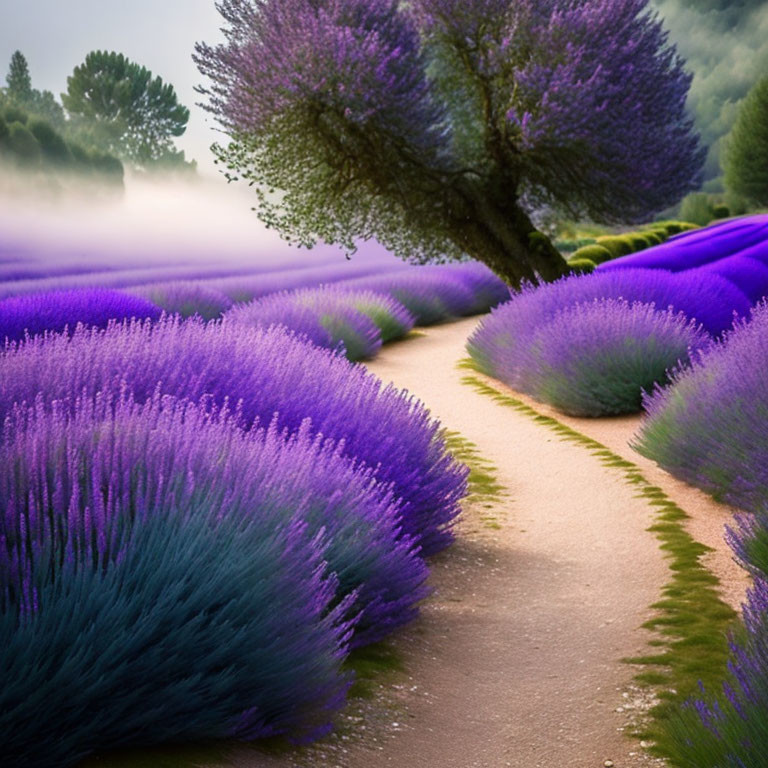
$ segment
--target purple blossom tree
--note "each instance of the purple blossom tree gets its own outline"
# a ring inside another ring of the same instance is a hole
[[[545,206],[603,222],[637,222],[666,207],[697,186],[703,153],[684,107],[691,79],[647,0],[301,0],[220,0],[217,6],[225,20],[225,42],[215,47],[198,43],[194,60],[211,83],[200,90],[231,142],[215,149],[230,179],[243,179],[256,188],[260,218],[293,242],[311,246],[318,238],[354,249],[355,239],[375,237],[401,257],[421,262],[468,255],[487,264],[510,283],[558,277],[568,269],[559,254],[532,222],[532,213]]]

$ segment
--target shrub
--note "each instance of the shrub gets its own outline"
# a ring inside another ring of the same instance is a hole
[[[345,294],[315,289],[285,291],[269,295],[245,305],[234,306],[225,316],[228,321],[259,328],[280,325],[303,336],[317,346],[332,350],[341,348],[349,360],[358,360],[374,357],[381,347],[382,337],[378,327],[370,317],[356,309]]]
[[[17,122],[26,125],[29,117],[27,112],[13,105],[8,105],[4,111],[4,119],[9,124]]]
[[[636,254],[606,264],[600,269],[607,270],[630,268],[643,268],[664,269],[676,272],[694,268],[752,248],[766,247],[768,239],[768,215],[746,217],[735,219],[676,235],[650,251]]]
[[[1,114],[0,116],[0,148],[6,146],[10,131],[7,123]]]
[[[710,333],[719,333],[732,322],[734,310],[748,316],[750,309],[749,301],[725,279],[715,275],[674,274],[660,270],[629,270],[599,271],[590,274],[566,277],[556,282],[535,287],[528,286],[482,321],[468,342],[468,351],[480,369],[519,390],[527,390],[519,360],[536,330],[566,307],[596,299],[612,298],[655,305],[660,310],[671,308],[703,324]]]
[[[406,336],[413,328],[415,324],[415,318],[405,307],[390,296],[370,291],[348,291],[345,297],[356,310],[369,317],[378,328],[381,335],[382,344]],[[336,289],[337,294],[340,289]]]
[[[156,283],[130,288],[127,292],[145,299],[151,302],[161,309],[171,314],[178,314],[184,318],[197,315],[206,320],[221,317],[232,305],[231,300],[221,292],[202,283],[190,281],[173,281]]]
[[[570,268],[575,272],[584,273],[590,273],[594,271],[596,267],[596,263],[586,258],[571,258],[567,263]]]
[[[402,515],[403,536],[413,536],[425,556],[443,548],[452,541],[451,527],[466,489],[466,468],[454,461],[440,436],[440,427],[423,405],[334,353],[307,344],[280,329],[258,330],[241,324],[167,318],[156,322],[114,324],[106,330],[77,329],[74,334],[34,339],[0,356],[0,420],[15,402],[30,401],[39,393],[47,400],[77,397],[81,392],[118,391],[124,382],[141,403],[156,391],[196,399],[208,394],[218,404],[239,402],[246,424],[257,418],[269,422],[277,411],[280,426],[296,432],[307,417],[312,419],[312,431],[344,443],[344,454],[375,468],[378,481],[392,484],[394,493],[403,500]]]
[[[346,288],[365,289],[387,294],[402,304],[415,317],[417,325],[430,325],[472,313],[477,302],[472,290],[464,284],[458,275],[450,275],[444,268],[432,267],[414,267],[404,270],[345,281],[338,284]]]
[[[230,737],[253,738],[283,733],[304,738],[326,731],[330,713],[342,703],[348,682],[340,669],[350,625],[341,619],[346,603],[333,608],[336,580],[325,575],[322,544],[295,515],[299,494],[292,491],[291,463],[279,464],[280,476],[269,479],[270,450],[254,450],[255,442],[225,422],[210,422],[196,409],[150,403],[139,409],[123,401],[111,415],[104,400],[81,401],[73,415],[56,406],[11,414],[0,447],[0,637],[4,647],[3,685],[0,689],[0,749],[7,768],[73,766],[95,749]],[[40,718],[41,705],[57,713],[56,718]]]
[[[609,251],[613,260],[630,254],[633,250],[630,242],[625,237],[614,235],[607,235],[596,238],[596,243]]]
[[[593,244],[581,248],[574,252],[567,262],[571,265],[574,260],[589,260],[595,265],[603,263],[612,259],[614,254],[604,246],[597,244]]]
[[[162,314],[156,306],[142,299],[119,292],[101,289],[78,290],[44,293],[8,298],[0,301],[0,343],[21,340],[28,334],[33,335],[49,332],[63,331],[68,328],[71,332],[79,324],[104,328],[112,319],[147,318],[157,319]]]
[[[634,442],[634,448],[674,475],[709,492],[719,499],[751,511],[760,511],[768,502],[768,430],[768,306],[762,304],[754,310],[752,322],[742,322],[717,345],[695,358],[692,367],[675,375],[669,388],[655,391],[646,401],[647,416]]]
[[[713,215],[714,219],[722,219],[727,218],[731,216],[731,212],[727,204],[720,203],[713,206]]]
[[[460,283],[472,293],[473,299],[468,305],[463,304],[463,296],[458,297],[462,303],[453,308],[462,311],[464,315],[471,315],[485,313],[502,303],[508,301],[510,297],[510,287],[487,267],[483,264],[473,261],[454,264],[449,264],[428,268],[436,273],[458,279]]]
[[[41,149],[36,139],[26,126],[20,122],[11,122],[9,125],[9,133],[7,141],[8,148],[16,161],[23,167],[36,167],[41,162]]]
[[[71,163],[72,157],[70,150],[63,138],[54,130],[50,124],[42,120],[36,119],[31,119],[28,124],[29,131],[37,141],[41,150],[43,159],[46,161],[56,165],[67,165]]]
[[[636,412],[641,409],[642,392],[657,383],[666,381],[669,370],[688,360],[689,349],[703,346],[710,338],[681,314],[668,311],[656,311],[653,305],[614,299],[604,299],[565,307],[535,329],[528,342],[517,350],[514,366],[522,372],[516,381],[523,381],[526,392],[570,415],[594,417]]]
[[[698,192],[688,194],[683,199],[680,208],[680,217],[685,220],[703,226],[709,224],[715,217],[711,197],[705,193]]]

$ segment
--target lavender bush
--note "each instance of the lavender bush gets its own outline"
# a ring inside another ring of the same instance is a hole
[[[127,289],[128,293],[146,299],[164,311],[171,314],[178,314],[183,317],[189,317],[197,315],[204,319],[214,319],[224,314],[232,305],[232,301],[220,291],[201,282],[185,281],[159,282]]]
[[[381,336],[382,343],[386,343],[403,337],[412,330],[415,324],[415,317],[399,302],[390,296],[372,291],[361,290],[357,291],[337,287],[334,289],[322,289],[323,293],[335,291],[338,295],[343,290],[343,297],[358,311],[370,318],[378,328]]]
[[[162,312],[158,307],[142,298],[127,295],[121,292],[101,289],[82,290],[47,293],[16,297],[0,301],[0,343],[23,339],[26,334],[32,335],[69,329],[73,330],[79,324],[104,328],[112,319],[148,318],[157,319]]]
[[[744,293],[753,304],[758,302],[768,294],[768,258],[763,261],[738,253],[729,257],[718,260],[697,269],[698,274],[707,273],[716,274],[728,280]],[[766,257],[768,257],[768,243],[766,243]]]
[[[450,274],[443,268],[419,267],[405,270],[340,282],[339,287],[360,290],[369,290],[390,295],[404,306],[415,317],[417,325],[426,326],[470,314],[478,300],[472,289],[461,280],[459,276]]]
[[[641,410],[642,393],[657,383],[666,381],[670,370],[688,360],[690,351],[708,343],[709,337],[690,320],[669,310],[657,312],[653,305],[627,302],[615,299],[604,299],[563,308],[551,319],[538,326],[525,346],[520,349],[516,364],[523,373],[524,390],[540,401],[550,404],[567,414],[592,417],[630,413]]]
[[[154,399],[141,407],[100,397],[93,401],[81,399],[71,412],[62,403],[16,410],[6,419],[0,450],[0,634],[3,680],[0,690],[0,750],[7,768],[71,766],[96,749],[226,737],[248,739],[283,733],[306,738],[326,731],[330,713],[342,704],[349,679],[340,670],[351,625],[341,618],[350,606],[343,601],[334,608],[337,580],[325,574],[323,538],[311,534],[301,518],[310,483],[294,487],[293,473],[307,456],[279,455],[275,440],[260,443],[225,420],[207,417],[196,407]],[[39,717],[42,710],[57,712],[55,719]]]
[[[280,325],[303,336],[317,346],[332,350],[341,349],[349,360],[358,360],[375,357],[381,346],[382,338],[378,326],[369,316],[356,309],[346,294],[314,289],[276,293],[247,304],[234,307],[226,316],[227,321],[258,328],[265,328]]]
[[[308,345],[285,331],[253,329],[240,324],[166,318],[156,322],[115,324],[105,330],[78,329],[71,337],[60,335],[46,339],[37,338],[0,355],[0,419],[18,402],[32,402],[39,392],[46,400],[68,398],[72,403],[82,392],[117,391],[124,385],[143,403],[157,391],[195,399],[209,394],[217,404],[238,402],[247,425],[258,417],[267,422],[278,412],[278,425],[294,433],[309,416],[313,431],[343,442],[343,452],[375,469],[378,481],[392,485],[393,493],[402,500],[402,536],[411,536],[426,556],[447,546],[452,540],[451,527],[466,489],[466,469],[453,460],[440,437],[439,426],[423,405],[332,352]]]
[[[728,281],[717,275],[685,273],[675,274],[660,270],[627,269],[567,277],[557,282],[535,287],[526,286],[508,302],[497,307],[480,324],[468,341],[467,347],[471,357],[483,372],[500,379],[516,389],[526,390],[523,355],[537,329],[550,320],[561,310],[572,305],[603,298],[612,298],[655,305],[660,310],[671,309],[683,312],[688,318],[700,322],[709,333],[716,334],[731,326],[735,314],[749,315],[750,303],[746,296]]]
[[[751,322],[742,322],[717,345],[697,356],[690,369],[676,373],[669,388],[656,390],[645,403],[648,414],[636,438],[634,447],[643,455],[653,460],[672,474],[711,493],[717,498],[751,511],[759,511],[768,501],[768,439],[765,427],[768,419],[768,305],[762,304],[754,309]]]

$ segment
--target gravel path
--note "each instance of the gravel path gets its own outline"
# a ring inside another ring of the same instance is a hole
[[[621,768],[656,765],[624,731],[646,703],[631,683],[633,669],[619,659],[647,651],[648,632],[640,629],[669,574],[655,537],[645,530],[653,523],[653,510],[613,471],[578,445],[559,440],[551,431],[463,385],[455,363],[465,355],[464,342],[477,321],[472,319],[430,329],[423,336],[387,347],[368,368],[423,400],[447,428],[475,443],[483,457],[497,466],[499,481],[509,490],[509,498],[495,509],[470,510],[461,526],[456,546],[433,561],[434,596],[424,606],[422,618],[394,640],[406,670],[382,688],[373,701],[352,703],[339,734],[307,750],[277,757],[246,748],[232,756],[238,768],[304,768],[309,766],[435,768],[597,768],[609,764]],[[499,527],[489,527],[480,516],[495,516]]]

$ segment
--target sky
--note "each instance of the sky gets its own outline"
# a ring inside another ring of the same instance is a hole
[[[34,87],[40,90],[50,90],[57,96],[66,89],[66,78],[91,50],[104,49],[121,52],[172,84],[176,89],[180,102],[192,110],[187,132],[177,143],[191,157],[196,159],[203,174],[213,177],[217,175],[209,148],[217,138],[211,118],[195,104],[201,97],[192,89],[203,81],[191,59],[195,41],[214,43],[222,38],[219,30],[221,18],[215,8],[214,0],[38,0],[0,0],[0,79],[3,85],[12,53],[19,48],[27,57]]]

